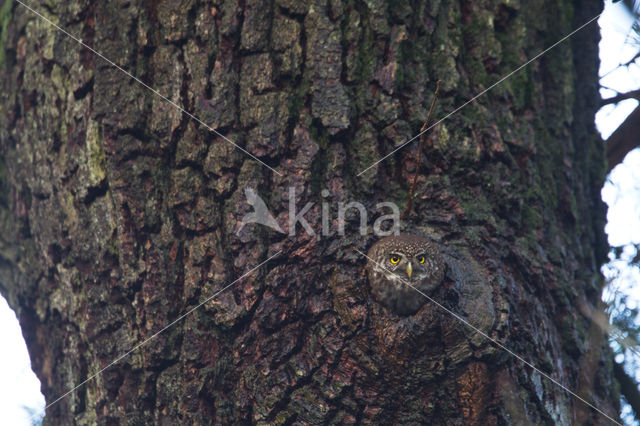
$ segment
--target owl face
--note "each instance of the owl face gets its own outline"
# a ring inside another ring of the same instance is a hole
[[[406,281],[420,281],[429,273],[424,267],[426,260],[426,251],[419,249],[404,252],[400,250],[390,251],[385,258],[384,268],[379,268],[393,273],[389,275],[391,279],[397,279],[398,276]]]
[[[427,294],[437,287],[443,281],[445,269],[444,262],[437,245],[424,237],[408,234],[397,235],[382,239],[372,246],[368,253],[369,259],[367,266],[369,280],[374,297],[382,304],[401,314],[407,315],[415,312],[428,300],[415,289]]]

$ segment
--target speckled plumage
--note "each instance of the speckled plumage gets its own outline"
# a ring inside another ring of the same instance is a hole
[[[409,284],[424,293],[428,295],[444,280],[445,266],[444,261],[436,244],[426,238],[417,235],[404,234],[396,236],[391,236],[384,238],[373,245],[368,252],[369,259],[366,268],[370,285],[375,299],[388,308],[401,315],[410,315],[418,311],[421,306],[428,301],[425,297],[405,283]],[[391,256],[398,256],[399,260],[395,265],[391,261]],[[424,263],[420,264],[418,260],[420,256],[424,256]],[[411,276],[409,276],[408,266],[411,262]]]

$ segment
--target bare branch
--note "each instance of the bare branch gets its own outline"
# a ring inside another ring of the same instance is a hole
[[[606,141],[606,151],[608,166],[608,173],[618,164],[623,160],[626,154],[640,145],[640,107],[636,107],[634,110]]]
[[[636,419],[640,419],[640,392],[637,385],[634,380],[626,373],[622,364],[619,364],[614,361],[613,366],[614,375],[620,385],[620,390],[631,407],[634,413]]]
[[[619,94],[613,97],[601,100],[601,106],[617,103],[627,99],[636,99],[640,100],[640,89],[635,90],[623,93],[619,93]]]

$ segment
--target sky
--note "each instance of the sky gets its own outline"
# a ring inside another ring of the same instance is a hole
[[[19,324],[15,314],[10,308],[4,298],[0,297],[0,342],[4,342],[4,349],[0,353],[0,419],[2,424],[21,425],[31,425],[29,410],[34,411],[43,407],[45,402],[44,397],[40,392],[40,383],[36,376],[31,369],[30,361],[25,342],[23,338]]]
[[[608,206],[606,231],[610,246],[623,248],[619,259],[610,254],[610,262],[602,268],[603,275],[611,282],[603,293],[603,301],[608,302],[624,294],[626,306],[631,309],[640,307],[640,268],[630,267],[629,262],[637,255],[634,246],[640,244],[640,149],[635,149],[626,156],[623,162],[614,168],[609,175],[601,191],[602,199]],[[614,90],[601,89],[602,98],[614,96],[618,92],[624,92],[640,88],[640,66],[636,63],[626,66],[619,66],[632,60],[640,49],[640,39],[637,33],[630,30],[634,20],[621,4],[608,4],[600,21],[602,40],[600,46],[600,65],[601,85]],[[638,105],[638,100],[627,100],[615,105],[609,105],[601,109],[596,116],[596,126],[605,140]],[[640,355],[626,349],[624,357],[618,357],[616,361],[625,361],[625,370],[640,383]],[[631,408],[623,402],[622,417],[625,425],[639,426],[640,422],[634,419]]]
[[[40,383],[31,369],[28,353],[16,316],[0,295],[0,342],[4,343],[5,350],[0,351],[0,423],[21,426],[31,425],[35,422],[30,419],[31,413],[41,410],[45,404],[44,396],[40,392]],[[622,246],[640,242],[640,148],[628,154],[624,161],[611,172],[602,190],[602,198],[608,206],[606,232],[611,246]],[[605,12],[599,20],[602,37],[600,49],[602,85],[621,92],[640,87],[640,65],[619,68],[619,64],[627,62],[639,51],[640,41],[629,30],[633,22],[632,17],[624,12],[621,5],[607,2]],[[638,104],[637,100],[628,100],[616,105],[610,105],[601,109],[596,116],[596,126],[605,140]],[[617,288],[629,294],[632,302],[640,306],[640,271],[625,268],[624,262],[618,261],[602,268],[604,275],[618,273]],[[601,88],[601,96],[606,97],[613,96],[616,92]],[[625,424],[638,424],[625,415]],[[636,379],[640,381],[640,371],[636,371]],[[627,249],[627,257],[634,255]]]

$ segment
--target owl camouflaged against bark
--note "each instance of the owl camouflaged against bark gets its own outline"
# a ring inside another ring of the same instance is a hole
[[[428,295],[443,282],[445,271],[445,263],[436,244],[426,238],[417,235],[403,234],[396,236],[389,236],[375,243],[368,252],[369,259],[366,266],[369,282],[375,299],[380,303],[400,315],[411,315],[418,311],[428,300],[421,292]]]

